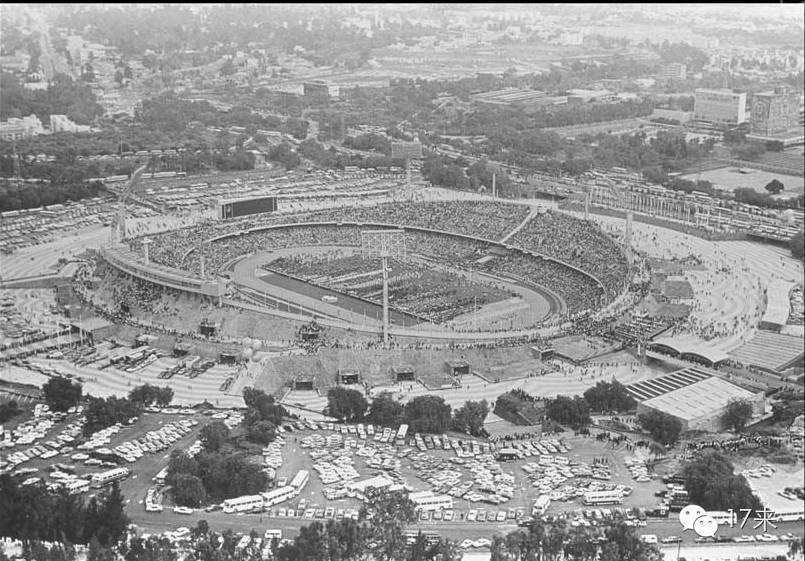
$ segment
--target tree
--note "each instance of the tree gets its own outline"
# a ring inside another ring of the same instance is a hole
[[[172,478],[172,494],[175,502],[180,505],[196,508],[202,505],[206,502],[206,492],[202,481],[199,477],[192,475],[181,473]]]
[[[129,394],[129,399],[133,402],[138,403],[143,406],[158,405],[156,406],[164,407],[170,404],[173,398],[174,393],[172,389],[167,386],[160,388],[146,383],[131,390]]]
[[[366,494],[366,501],[360,512],[359,520],[364,521],[370,518],[371,522],[369,526],[371,534],[369,550],[373,558],[379,561],[392,561],[398,559],[400,552],[405,550],[406,542],[403,532],[405,526],[416,520],[414,505],[405,491],[396,491],[390,492],[385,490],[369,489]]]
[[[577,430],[588,425],[591,421],[590,416],[590,408],[586,401],[579,396],[569,397],[561,395],[547,402],[545,413],[547,418]]]
[[[682,473],[691,503],[696,504],[708,510],[727,510],[731,508],[736,511],[748,508],[757,509],[761,508],[760,500],[754,495],[745,478],[734,473],[734,467],[726,457],[717,452],[707,452],[689,462],[683,468]]]
[[[171,453],[168,464],[168,474],[165,481],[170,485],[174,485],[174,478],[179,475],[190,475],[195,476],[199,474],[199,466],[197,461],[182,450],[177,449]]]
[[[253,423],[248,427],[248,439],[257,443],[266,445],[274,441],[276,437],[276,427],[272,422],[260,420]]]
[[[205,449],[216,453],[221,447],[230,437],[230,431],[226,424],[221,421],[214,421],[201,429],[200,434],[200,439]]]
[[[280,404],[275,400],[274,396],[268,395],[263,390],[256,390],[247,386],[243,391],[244,401],[248,408],[252,413],[256,419],[269,421],[276,425],[281,424],[284,418],[289,416],[288,411]]]
[[[14,417],[21,414],[22,410],[19,408],[18,404],[15,400],[11,400],[7,402],[0,404],[0,423],[5,423]]]
[[[67,377],[57,376],[50,379],[42,386],[42,391],[46,401],[51,410],[56,411],[64,412],[77,405],[81,398],[82,394],[82,388],[80,384],[72,382]]]
[[[114,481],[111,490],[103,496],[98,506],[97,515],[97,525],[94,535],[103,546],[107,547],[111,547],[117,544],[123,537],[129,524],[129,520],[124,511],[125,502],[120,490],[118,482]]]
[[[375,397],[371,404],[367,420],[375,424],[388,427],[397,427],[402,421],[404,408],[402,404],[395,400],[394,396],[388,392],[382,392]]]
[[[473,401],[468,401],[461,407],[455,410],[453,414],[452,428],[454,430],[475,436],[481,436],[483,433],[483,424],[489,410],[488,404],[485,399],[479,402]]]
[[[677,441],[682,431],[682,425],[680,420],[675,417],[656,410],[651,410],[638,416],[638,420],[642,428],[647,431],[651,435],[653,439],[665,445],[672,445]]]
[[[768,183],[765,187],[765,190],[769,192],[770,194],[775,195],[779,193],[784,190],[784,184],[775,178]]]
[[[633,410],[636,406],[636,402],[626,388],[616,380],[610,382],[599,382],[594,386],[585,391],[584,398],[591,410],[605,412],[621,412]]]
[[[751,418],[753,410],[750,402],[743,399],[731,399],[728,403],[724,414],[722,418],[722,422],[726,428],[730,428],[736,432],[740,432],[745,428],[747,421]]]
[[[368,405],[367,401],[359,391],[352,389],[348,389],[341,386],[335,386],[328,391],[328,403],[325,413],[338,419],[344,421],[358,421],[364,418]]]
[[[105,399],[88,396],[85,408],[85,415],[86,421],[82,431],[86,435],[90,435],[102,429],[118,423],[123,423],[136,416],[141,412],[141,407],[127,398],[119,398],[112,396]]]
[[[412,432],[435,433],[443,433],[450,427],[451,419],[451,409],[450,405],[445,403],[443,398],[433,395],[417,396],[404,405],[404,418],[409,427]]]

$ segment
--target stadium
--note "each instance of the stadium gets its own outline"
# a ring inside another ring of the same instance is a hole
[[[592,223],[550,209],[488,199],[433,201],[401,201],[294,212],[261,212],[231,219],[207,219],[192,226],[128,239],[100,250],[107,274],[120,275],[187,295],[201,297],[217,307],[234,307],[244,314],[270,315],[276,322],[289,322],[297,327],[312,320],[337,332],[376,334],[383,332],[383,272],[381,253],[387,251],[388,335],[422,340],[481,341],[555,333],[562,324],[595,313],[618,298],[626,288],[630,275],[628,260],[621,246]],[[388,238],[393,246],[379,248],[380,238]]]

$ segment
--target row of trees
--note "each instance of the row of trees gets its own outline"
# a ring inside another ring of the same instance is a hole
[[[407,424],[411,432],[434,433],[440,434],[452,430],[476,436],[483,435],[483,423],[489,409],[486,401],[468,401],[461,407],[454,411],[441,397],[430,395],[414,397],[404,405],[394,399],[390,393],[382,393],[375,397],[370,405],[361,392],[341,386],[337,386],[328,390],[328,403],[325,413],[343,421],[352,422],[366,421],[383,426],[396,427],[402,424]]]
[[[76,201],[101,195],[104,191],[103,185],[99,182],[56,184],[45,183],[41,184],[14,184],[8,182],[0,185],[0,211],[18,210],[64,203],[70,201]]]
[[[116,481],[109,491],[92,497],[87,504],[80,495],[70,495],[66,491],[50,492],[42,482],[32,485],[20,485],[17,479],[8,474],[1,474],[0,482],[0,535],[25,542],[40,541],[56,541],[75,544],[86,544],[93,540],[107,547],[117,544],[124,535],[129,522],[124,512],[124,500]]]
[[[634,530],[622,523],[606,528],[602,535],[587,528],[567,528],[563,525],[546,525],[536,521],[526,528],[515,530],[504,537],[498,536],[493,537],[491,549],[491,561],[529,561],[535,559],[547,560],[570,559],[577,561],[653,561],[659,558],[660,554],[656,547],[643,542]]]
[[[404,491],[389,492],[370,489],[367,493],[367,501],[360,511],[359,520],[328,521],[326,525],[316,522],[301,528],[300,533],[291,544],[280,547],[276,554],[277,561],[347,560],[368,559],[379,561],[445,561],[458,559],[458,551],[454,544],[440,540],[430,545],[421,534],[412,544],[408,544],[404,532],[405,527],[417,519],[413,503]]]
[[[123,423],[140,414],[144,407],[155,405],[164,407],[170,404],[173,398],[173,390],[167,386],[162,388],[146,384],[131,390],[128,397],[119,398],[114,396],[103,398],[87,396],[84,413],[86,420],[83,430],[85,435],[89,435],[102,429],[117,423]],[[82,399],[82,386],[78,383],[61,376],[56,376],[51,378],[42,386],[42,393],[45,401],[52,411],[65,412],[80,403]]]
[[[594,411],[604,413],[620,413],[635,410],[636,402],[628,392],[626,388],[615,379],[611,382],[601,381],[584,392],[583,397],[578,396],[570,397],[560,395],[546,403],[545,416],[551,420],[578,430],[590,424],[591,420],[590,413]]]

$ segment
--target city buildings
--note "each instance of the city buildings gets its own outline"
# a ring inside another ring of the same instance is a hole
[[[401,141],[393,141],[391,144],[391,154],[392,158],[422,158],[422,144],[418,141],[409,142]]]
[[[62,132],[77,133],[90,131],[90,127],[85,125],[79,125],[73,122],[65,115],[50,115],[50,124],[51,132],[55,133]]]
[[[746,94],[727,89],[706,89],[700,88],[695,90],[694,115],[694,120],[716,126],[734,126],[746,121]]]
[[[789,131],[796,129],[799,123],[799,95],[786,87],[779,87],[771,91],[758,93],[753,96],[751,115],[751,134],[766,135],[772,135]]]
[[[17,140],[36,136],[45,132],[42,123],[36,115],[32,114],[27,117],[19,118],[10,118],[8,121],[0,123],[0,139],[5,140]]]
[[[592,102],[613,102],[619,100],[618,95],[608,90],[597,90],[573,89],[568,91],[568,95],[567,100],[568,104],[576,104]]]
[[[672,63],[667,65],[662,66],[657,76],[657,79],[666,82],[673,80],[685,80],[687,75],[686,70],[686,65],[681,63]]]
[[[303,94],[305,97],[320,98],[329,98],[330,96],[329,86],[325,82],[319,81],[303,82]]]

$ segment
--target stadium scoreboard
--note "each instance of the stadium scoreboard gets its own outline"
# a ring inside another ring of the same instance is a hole
[[[217,215],[218,219],[228,219],[257,214],[272,212],[277,211],[277,200],[276,196],[268,196],[266,197],[250,197],[244,198],[223,200],[218,202]]]

